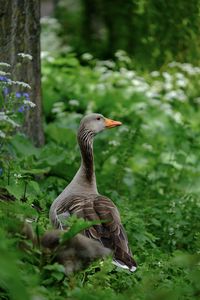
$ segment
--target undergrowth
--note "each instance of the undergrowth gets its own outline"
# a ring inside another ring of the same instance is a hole
[[[174,62],[158,71],[139,74],[134,70],[130,59],[122,51],[117,54],[116,62],[95,60],[89,55],[84,55],[79,61],[73,53],[66,56],[51,57],[47,53],[43,60],[43,99],[44,107],[46,144],[41,148],[34,147],[27,137],[15,130],[28,101],[26,91],[20,91],[21,95],[8,92],[8,85],[13,83],[6,71],[1,79],[1,135],[0,195],[2,200],[0,204],[1,225],[0,254],[0,299],[50,299],[54,300],[65,299],[148,299],[198,299],[200,294],[199,283],[200,278],[199,267],[200,226],[199,217],[200,213],[199,182],[200,165],[199,104],[199,87],[200,69],[191,65]],[[135,258],[138,263],[138,270],[133,274],[113,266],[110,258],[93,263],[86,269],[66,277],[62,266],[58,264],[43,263],[40,247],[34,247],[30,241],[25,241],[21,232],[21,227],[25,219],[29,219],[37,236],[41,236],[47,229],[51,228],[48,217],[49,208],[52,202],[70,181],[79,167],[80,155],[76,140],[76,130],[83,115],[92,111],[101,113],[108,117],[122,121],[123,126],[107,131],[96,137],[94,146],[96,174],[99,192],[111,198],[119,209]],[[29,245],[21,248],[22,242]],[[11,110],[10,103],[15,103]]]

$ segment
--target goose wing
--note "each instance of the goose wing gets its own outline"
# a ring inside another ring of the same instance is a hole
[[[128,269],[131,271],[135,271],[137,266],[132,256],[131,250],[128,245],[128,241],[126,233],[122,225],[119,213],[117,208],[112,201],[108,198],[104,196],[98,195],[71,195],[61,203],[57,209],[57,213],[59,220],[61,215],[63,219],[63,217],[74,214],[83,219],[92,221],[97,220],[104,221],[98,225],[94,225],[88,229],[84,231],[84,235],[88,237],[98,241],[104,246],[111,249],[113,253],[114,258],[113,263],[123,268]]]

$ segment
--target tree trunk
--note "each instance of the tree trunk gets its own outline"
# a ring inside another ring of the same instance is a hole
[[[1,30],[0,37],[0,61],[9,63],[12,67],[12,78],[21,81],[29,83],[31,87],[30,96],[31,101],[35,103],[37,106],[26,113],[24,129],[25,133],[30,137],[35,144],[39,146],[44,143],[44,135],[42,127],[42,116],[41,93],[41,77],[40,54],[40,0],[0,0],[0,26]],[[32,60],[28,60],[19,67],[19,59],[18,53],[24,53],[32,55]]]

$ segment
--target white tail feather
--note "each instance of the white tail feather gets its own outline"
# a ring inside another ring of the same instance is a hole
[[[118,262],[120,261],[113,260],[112,263],[117,266],[121,268],[126,269],[132,272],[135,272],[137,268],[134,266],[133,265],[130,269],[127,265],[120,263]]]

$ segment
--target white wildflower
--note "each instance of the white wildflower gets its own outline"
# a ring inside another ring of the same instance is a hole
[[[21,126],[14,121],[8,117],[7,117],[6,121],[11,124],[14,128],[19,127]]]
[[[115,67],[115,63],[113,61],[109,60],[104,60],[106,61],[102,61],[102,64],[107,67],[113,69]]]
[[[119,86],[123,87],[127,86],[127,80],[125,78],[121,78],[116,81],[116,85]]]
[[[61,26],[57,19],[52,17],[44,16],[46,17],[42,17],[40,20],[40,23],[45,26],[46,24],[46,28],[47,27],[52,31],[50,32],[55,32],[59,30],[60,30]]]
[[[194,99],[194,102],[199,105],[200,105],[200,97],[198,97]]]
[[[78,100],[74,99],[70,99],[72,100],[69,100],[68,104],[69,102],[69,105],[74,106],[79,106],[79,104],[80,104]]]
[[[115,57],[117,57],[119,61],[124,61],[122,62],[130,63],[131,61],[131,59],[129,58],[124,50],[119,50],[115,53]]]
[[[140,86],[141,85],[141,81],[137,79],[134,79],[131,81],[134,86]]]
[[[88,61],[93,59],[93,55],[89,53],[83,53],[85,54],[81,54],[83,55],[81,56],[83,60],[84,60]]]
[[[156,107],[160,107],[160,101],[158,101],[158,98],[150,98],[149,101],[150,105]]]
[[[136,86],[135,89],[135,91],[139,92],[143,93],[141,92],[146,92],[148,89],[148,85],[146,84],[141,84],[140,86]]]
[[[167,65],[171,68],[177,67],[181,64],[179,63],[174,61],[170,63]]]
[[[160,128],[158,129],[163,129],[164,127],[164,126],[163,122],[159,120],[155,120],[154,123],[155,127]]]
[[[175,75],[176,78],[179,79],[185,79],[185,77],[183,73],[177,72]]]
[[[41,51],[41,59],[47,58],[49,56],[49,52],[47,51]]]
[[[88,89],[90,92],[94,92],[96,88],[96,85],[94,84],[90,84],[89,86],[88,84]]]
[[[183,79],[178,79],[176,82],[177,85],[182,88],[186,87],[188,83],[188,80],[184,78],[185,79],[181,78]]]
[[[100,83],[96,85],[97,90],[100,91],[105,91],[105,85],[102,83]]]
[[[26,105],[31,106],[29,107],[33,108],[37,105],[31,101],[25,100],[22,102]]]
[[[25,88],[31,89],[31,86],[27,83],[19,81],[12,81],[13,84],[21,86]]]
[[[5,72],[0,70],[0,76],[9,76],[11,74],[9,72]]]
[[[32,55],[31,55],[27,53],[18,53],[17,55],[23,58],[28,58],[26,59],[32,60],[33,59]]]
[[[165,94],[165,96],[164,96],[166,100],[170,101],[175,100],[177,100],[181,102],[185,102],[187,99],[187,98],[183,91],[181,90],[173,90]]]
[[[126,78],[131,79],[137,74],[132,70],[133,71],[127,71],[125,74]]]
[[[176,99],[181,102],[185,102],[187,99],[187,98],[183,91],[181,90],[177,90],[177,94]]]
[[[147,150],[150,151],[154,150],[153,149],[152,145],[145,143],[141,145],[143,146],[142,147]]]
[[[180,64],[180,68],[184,71],[190,75],[195,75],[196,73],[195,69],[192,65],[188,63],[183,63],[185,64]]]
[[[170,91],[173,87],[172,83],[168,81],[166,81],[165,83],[164,81],[163,87],[165,90]]]
[[[109,70],[106,71],[108,72],[102,73],[100,77],[101,81],[107,81],[107,79],[112,78],[113,72]]]
[[[153,71],[149,74],[153,77],[159,77],[160,75],[161,74],[157,71]]]
[[[22,178],[22,176],[19,172],[18,174],[16,173],[15,172],[14,177],[18,179]]]
[[[115,54],[116,57],[126,56],[127,55],[125,51],[120,49],[121,50],[117,50]]]
[[[156,92],[152,90],[149,90],[146,92],[146,96],[149,98],[159,98],[159,93]]]
[[[180,112],[175,112],[173,115],[173,119],[174,119],[176,123],[181,124],[182,124],[182,116]]]
[[[100,73],[104,73],[107,72],[107,68],[104,66],[97,65],[95,68],[96,71]]]
[[[166,72],[163,72],[162,74],[166,81],[171,81],[172,79],[172,75]]]
[[[7,119],[7,114],[6,116],[5,112],[0,112],[0,121],[3,121]]]
[[[122,132],[120,133],[125,132],[129,132],[129,127],[125,125],[123,125],[123,126],[119,128],[119,132]]]
[[[109,140],[109,145],[111,145],[115,147],[120,145],[120,143],[119,142],[115,140],[111,140],[110,142]]]
[[[117,163],[117,157],[115,156],[111,156],[111,164],[116,165]]]
[[[174,90],[171,91],[165,94],[165,99],[170,101],[176,98],[177,96],[177,92]]]
[[[171,204],[172,207],[174,208],[176,205],[175,201],[172,201]]]
[[[1,129],[0,131],[0,138],[5,138],[6,136],[6,135]]]
[[[6,112],[0,112],[0,121],[4,121],[11,124],[13,127],[19,127],[19,125],[11,119],[8,117],[9,116],[4,113]]]
[[[11,65],[7,63],[4,62],[0,62],[0,67],[11,67]]]
[[[47,61],[51,63],[55,61],[55,58],[51,56],[48,56],[47,59]]]
[[[194,69],[196,73],[196,74],[200,74],[200,67],[194,67]]]
[[[157,92],[158,92],[158,93],[162,91],[163,87],[163,83],[160,81],[155,81],[152,87],[151,88],[152,91]]]

